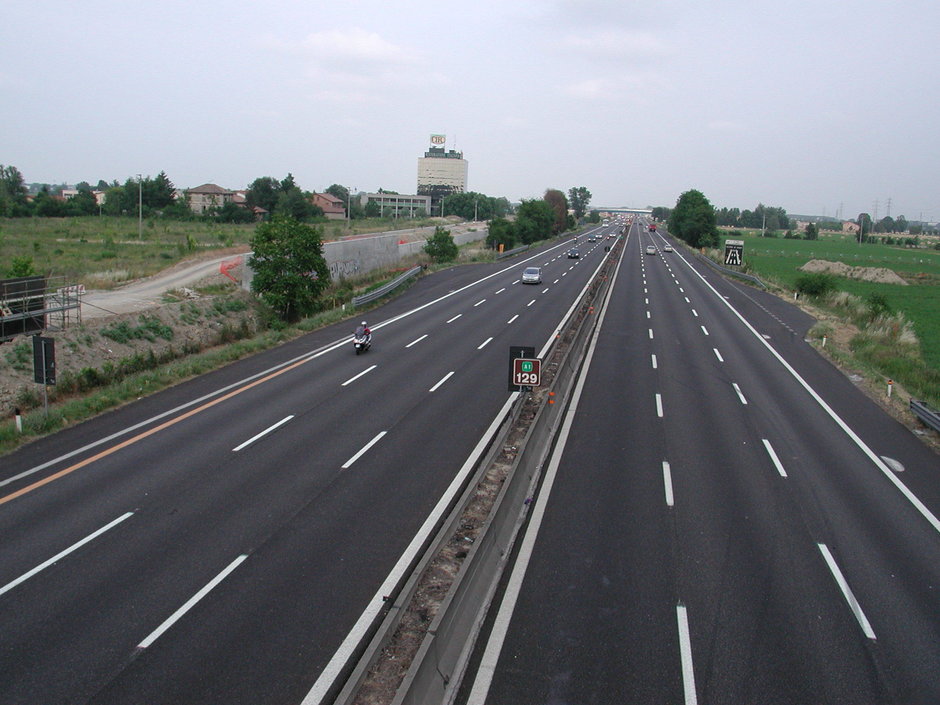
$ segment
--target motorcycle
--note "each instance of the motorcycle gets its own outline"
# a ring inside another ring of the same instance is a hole
[[[371,346],[372,337],[371,332],[367,333],[360,326],[354,334],[353,341],[356,354],[357,355],[368,350]]]

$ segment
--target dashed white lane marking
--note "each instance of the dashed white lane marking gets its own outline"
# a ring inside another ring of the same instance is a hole
[[[762,439],[762,441],[768,454],[781,477],[787,478],[788,476],[782,464],[770,443],[767,439]]]
[[[686,606],[680,603],[677,607],[677,618],[679,637],[680,655],[682,668],[684,699],[686,705],[697,705],[697,699],[689,627]]]
[[[657,416],[661,418],[663,417],[663,409],[662,398],[660,393],[656,393],[655,397],[657,413]]]
[[[445,322],[448,324],[458,319],[462,316],[462,314],[458,314]]]
[[[473,305],[473,307],[476,307],[484,303],[485,303],[486,299],[484,298]]]
[[[233,452],[237,452],[247,447],[252,444],[257,440],[270,433],[289,421],[294,418],[294,415],[288,415],[288,416],[262,431],[234,448],[233,447]]]
[[[859,603],[835,561],[829,549],[825,544],[819,543],[818,546],[824,558],[844,597],[866,636],[871,640],[875,640],[876,636]]]
[[[707,337],[709,334],[705,326],[703,325],[702,324],[701,328],[703,332]]]
[[[375,369],[378,365],[373,365],[351,378],[344,382],[343,382],[341,386],[347,386],[361,377]]]
[[[493,340],[493,337],[490,337],[478,346],[478,350],[482,349],[487,345]]]
[[[423,340],[428,337],[428,334],[424,334],[410,343],[405,346],[406,349],[411,347],[415,345]]]
[[[713,350],[717,358],[720,362],[724,362],[724,360],[717,348],[713,348]]]
[[[657,358],[655,354],[652,354],[651,357],[652,368],[655,369],[658,367]]]
[[[664,480],[665,496],[667,506],[671,507],[674,506],[674,499],[670,464],[666,461],[662,461],[662,467]]]
[[[344,470],[350,467],[380,440],[386,435],[387,431],[383,431],[378,434],[353,456],[341,466]]]
[[[747,405],[748,403],[741,390],[737,383],[731,383],[740,400],[743,405]]]
[[[456,372],[450,371],[438,382],[433,386],[429,390],[429,392],[434,392],[440,387]]]
[[[517,314],[515,315],[507,321],[507,324],[510,324],[519,318],[519,314]]]

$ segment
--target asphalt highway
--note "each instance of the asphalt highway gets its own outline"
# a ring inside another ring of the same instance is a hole
[[[668,237],[633,228],[599,332],[538,496],[462,689],[462,703],[706,703],[710,704],[839,703],[940,703],[940,465],[935,454],[873,404],[801,339],[811,321],[786,303],[723,279],[682,251],[664,252]]]
[[[509,345],[544,346],[605,256],[604,243],[581,243],[582,259],[567,259],[568,240],[508,261],[453,269],[422,278],[400,297],[368,315],[375,336],[372,351],[356,357],[349,338],[356,321],[326,329],[74,427],[3,458],[0,469],[0,697],[2,703],[317,703],[333,687],[338,670],[401,577],[404,569],[499,410],[506,405]],[[527,264],[544,268],[541,285],[521,285],[520,273]]]

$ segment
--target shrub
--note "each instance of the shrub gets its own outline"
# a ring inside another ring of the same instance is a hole
[[[836,280],[833,275],[823,272],[816,272],[801,275],[797,278],[795,284],[798,291],[805,295],[819,298],[828,294],[836,289]]]

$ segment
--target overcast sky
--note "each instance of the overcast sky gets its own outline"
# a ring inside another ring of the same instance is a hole
[[[320,191],[335,182],[367,192],[381,188],[414,194],[418,164],[432,133],[447,134],[447,147],[462,150],[469,163],[468,189],[513,200],[541,197],[546,188],[588,187],[593,205],[672,206],[684,190],[699,189],[717,207],[783,206],[789,213],[855,216],[862,211],[895,217],[940,219],[940,118],[938,89],[940,4],[937,0],[709,0],[375,1],[198,0],[49,2],[4,1],[0,16],[0,164],[17,166],[27,182],[107,181],[163,171],[182,189],[208,182],[243,189],[256,177],[294,175],[301,188]]]

